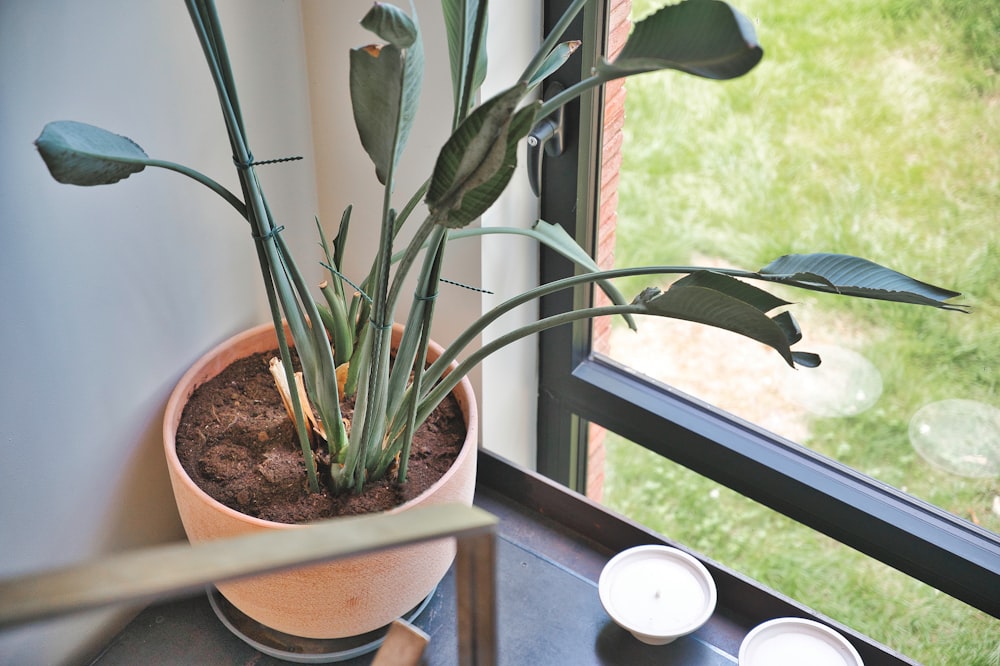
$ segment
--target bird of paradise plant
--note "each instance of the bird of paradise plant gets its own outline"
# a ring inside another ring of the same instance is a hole
[[[282,322],[286,322],[301,362],[303,391],[287,389],[288,407],[295,421],[310,488],[316,492],[324,480],[335,492],[360,492],[365,482],[393,472],[405,483],[412,433],[469,370],[489,354],[521,337],[584,318],[622,314],[633,327],[635,314],[673,317],[727,329],[769,345],[790,365],[816,366],[818,356],[790,348],[802,337],[785,301],[745,281],[755,280],[844,295],[959,309],[946,301],[958,295],[856,257],[825,254],[783,256],[759,271],[672,266],[599,270],[591,258],[560,228],[539,220],[532,228],[480,229],[469,227],[505,190],[515,170],[519,144],[536,125],[584,93],[614,79],[666,68],[709,79],[729,79],[747,74],[763,57],[752,22],[721,0],[688,0],[663,8],[636,23],[621,53],[612,61],[602,60],[582,81],[545,101],[536,100],[538,87],[567,61],[580,44],[563,39],[569,25],[591,0],[574,0],[517,79],[501,93],[479,103],[478,94],[486,73],[487,0],[442,0],[448,40],[453,92],[452,132],[441,148],[432,171],[413,195],[399,200],[395,191],[399,163],[415,116],[425,61],[417,13],[377,2],[360,22],[381,41],[349,51],[350,89],[354,122],[384,192],[377,228],[364,230],[380,239],[368,273],[351,281],[342,270],[351,224],[351,207],[346,208],[336,233],[330,240],[319,230],[329,277],[317,294],[304,278],[285,241],[259,182],[219,18],[211,0],[186,0],[218,97],[240,183],[239,195],[190,167],[149,157],[134,141],[96,127],[69,121],[48,123],[35,143],[56,181],[84,186],[114,183],[150,166],[182,173],[221,195],[250,225],[273,322],[279,334],[282,385],[297,386]],[[429,366],[426,355],[446,246],[459,236],[499,232],[525,234],[579,264],[580,274],[521,293],[478,318]],[[516,307],[556,291],[593,282],[609,295],[610,305],[574,310],[541,319],[484,344],[447,371],[485,327]],[[613,287],[612,278],[637,275],[684,275],[665,291],[650,287],[629,302]],[[401,312],[402,285],[411,273],[416,277],[416,294],[407,312]],[[390,328],[396,320],[405,322],[404,334],[390,364]],[[344,394],[357,398],[350,428],[340,414]],[[415,229],[405,244],[399,241],[401,229]],[[328,461],[325,475],[317,470],[317,459]]]

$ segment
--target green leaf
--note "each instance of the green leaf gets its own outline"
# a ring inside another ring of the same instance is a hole
[[[558,44],[546,57],[538,69],[534,74],[528,84],[529,89],[533,88],[543,81],[547,77],[562,67],[562,66],[572,55],[579,47],[581,43],[579,40],[575,40]]]
[[[801,255],[786,255],[772,262],[758,272],[761,279],[817,291],[837,293],[842,295],[913,304],[927,305],[947,310],[968,311],[968,306],[945,303],[949,299],[962,295],[957,292],[932,285],[915,279],[866,259],[848,255],[824,253]]]
[[[527,107],[519,110],[515,115],[506,138],[507,149],[499,168],[481,184],[471,187],[465,194],[459,207],[454,209],[448,214],[446,226],[453,228],[464,227],[477,219],[491,207],[506,189],[515,171],[517,163],[517,150],[520,140],[528,134],[535,123],[536,114],[539,104],[535,103]],[[476,179],[470,179],[469,184],[474,184]],[[481,174],[485,175],[489,172],[484,169]]]
[[[467,225],[491,206],[503,191],[513,174],[516,163],[517,142],[531,130],[539,104],[535,103],[514,112],[526,91],[526,85],[522,83],[492,98],[476,109],[455,131],[443,147],[436,162],[426,200],[429,210],[438,218],[438,222],[450,228],[457,228]]]
[[[687,0],[678,4],[666,6],[637,22],[622,51],[613,63],[604,62],[597,67],[605,79],[668,68],[711,79],[729,79],[739,77],[751,70],[764,56],[752,24],[749,20],[726,3],[719,0]]]
[[[473,92],[479,88],[485,79],[487,68],[486,40],[481,37],[477,55],[470,54],[475,42],[474,35],[479,13],[487,10],[487,0],[441,0],[446,29],[454,97],[456,109],[461,103],[462,95],[467,78],[467,67],[474,66],[472,85],[473,89],[467,97],[473,99]]]
[[[698,271],[673,283],[665,293],[653,288],[647,289],[635,299],[634,304],[644,306],[647,314],[686,320],[734,332],[774,348],[793,368],[795,359],[789,345],[798,340],[798,328],[790,314],[783,312],[773,318],[764,314],[774,307],[788,303],[762,290],[730,277],[708,271]],[[809,362],[809,355],[802,355],[803,361]]]
[[[401,48],[407,48],[413,45],[419,38],[419,31],[416,25],[405,12],[392,5],[376,2],[361,21],[362,27],[375,34],[382,39]]]
[[[802,334],[801,329],[796,321],[790,312],[786,311],[771,318],[784,332],[785,336],[788,340],[789,344],[795,344],[802,339]]]
[[[343,212],[340,224],[336,235],[333,241],[333,265],[339,268],[343,266],[343,260],[347,245],[347,241],[350,224],[351,214],[353,209],[353,205],[348,205]]]
[[[821,366],[821,359],[819,355],[814,353],[808,352],[793,351],[792,356],[794,364],[800,366],[808,368],[815,368]]]
[[[374,25],[379,36],[389,35],[392,39],[401,40],[383,45],[369,45],[351,50],[349,83],[354,119],[363,146],[373,161],[379,181],[384,185],[404,149],[415,117],[423,78],[423,49],[417,25],[396,8],[377,2],[362,22],[366,27]]]
[[[115,183],[135,173],[141,172],[150,161],[147,154],[131,139],[88,124],[72,121],[55,121],[47,124],[35,143],[53,178],[60,183],[89,186]]]
[[[768,312],[778,307],[790,305],[790,303],[762,289],[727,275],[709,270],[698,270],[676,281],[673,286],[692,287],[702,287],[720,291],[751,305],[762,312]]]
[[[550,223],[539,219],[532,227],[549,247],[557,250],[560,254],[592,272],[600,270],[596,262],[566,231],[562,226]]]
[[[594,259],[567,233],[563,227],[539,219],[533,227],[538,239],[546,245],[590,272],[598,272],[600,268]],[[613,304],[620,305],[626,304],[626,299],[610,280],[598,280],[597,284]],[[629,315],[622,315],[630,329],[636,330],[634,318]]]

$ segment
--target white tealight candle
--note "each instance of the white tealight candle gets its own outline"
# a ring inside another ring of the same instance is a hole
[[[798,618],[777,618],[758,625],[744,638],[739,651],[739,665],[744,666],[798,666],[803,663],[812,666],[864,666],[861,657],[852,645],[841,635],[832,629],[815,621]]]
[[[716,588],[710,574],[698,560],[675,548],[651,545],[633,548],[618,554],[605,567],[599,580],[599,591],[602,603],[609,614],[617,623],[642,641],[651,644],[665,644],[694,631],[705,623],[714,610],[716,602]]]

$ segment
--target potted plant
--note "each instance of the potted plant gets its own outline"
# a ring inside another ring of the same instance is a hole
[[[255,529],[295,529],[289,525],[247,516],[209,497],[178,462],[174,439],[186,399],[200,386],[249,353],[277,349],[273,371],[290,418],[303,485],[310,494],[361,496],[376,482],[407,487],[414,436],[438,406],[462,386],[468,371],[489,354],[521,337],[584,318],[621,314],[633,327],[635,314],[673,317],[724,328],[772,346],[789,365],[816,366],[818,356],[791,348],[802,337],[784,301],[748,283],[748,279],[846,295],[959,309],[946,301],[958,295],[856,257],[828,254],[783,256],[759,271],[663,266],[601,270],[562,229],[539,220],[531,230],[513,227],[501,231],[529,236],[576,262],[582,270],[575,277],[531,289],[481,316],[447,346],[437,347],[429,338],[445,249],[458,236],[498,231],[469,227],[503,193],[515,169],[519,144],[537,124],[580,95],[612,79],[667,68],[711,79],[737,78],[752,69],[762,57],[751,22],[720,0],[690,0],[667,6],[638,22],[619,57],[596,67],[587,79],[544,102],[533,99],[538,86],[567,60],[579,44],[562,39],[567,27],[590,0],[575,0],[512,86],[480,104],[476,97],[486,69],[486,0],[443,0],[453,83],[453,128],[423,186],[406,199],[395,191],[396,171],[413,119],[422,76],[423,50],[416,16],[387,4],[377,3],[361,21],[380,43],[350,50],[351,103],[355,124],[384,192],[381,219],[373,230],[380,240],[368,274],[348,277],[342,270],[349,234],[356,225],[348,206],[334,235],[319,231],[328,278],[319,290],[306,283],[280,232],[258,181],[218,17],[210,0],[186,0],[217,91],[242,190],[238,196],[207,176],[178,164],[152,159],[132,140],[88,125],[66,121],[47,124],[36,144],[52,175],[60,182],[81,185],[111,184],[151,166],[178,171],[220,194],[250,224],[273,322],[240,337],[223,352],[207,355],[182,379],[167,410],[164,442],[180,511],[191,540],[211,538],[204,530],[211,525],[224,536]],[[431,544],[391,555],[386,568],[369,560],[305,571],[304,578],[268,577],[220,589],[249,616],[292,635],[325,638],[352,635],[375,629],[403,613],[431,591],[451,562],[451,545]],[[609,296],[610,305],[571,311],[534,322],[467,353],[467,346],[493,321],[518,306],[558,290],[594,282]],[[476,418],[472,395],[458,393],[467,432],[455,482],[451,473],[434,486],[449,488],[441,501],[422,493],[413,502],[472,500]],[[609,280],[638,274],[683,276],[665,291],[652,287],[627,301]],[[359,609],[376,599],[395,603],[359,622]],[[401,295],[405,277],[415,278],[416,296],[403,312]],[[403,593],[402,582],[420,578],[414,590]],[[405,244],[398,240],[403,227],[414,231]],[[303,618],[287,619],[301,609]]]

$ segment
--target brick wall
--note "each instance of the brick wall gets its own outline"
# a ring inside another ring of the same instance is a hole
[[[615,232],[617,216],[619,169],[621,165],[626,91],[623,79],[609,83],[605,87],[599,215],[599,236],[596,260],[601,268],[611,268],[614,263]],[[605,430],[599,426],[591,424],[588,432],[587,494],[590,498],[599,501],[603,494],[605,463]],[[631,29],[630,14],[632,0],[609,0],[609,17],[608,58],[613,59],[622,48]],[[608,353],[610,342],[611,320],[604,317],[594,321],[592,347],[594,351]],[[599,304],[607,301],[604,295],[598,291],[596,297]]]

